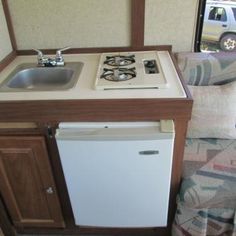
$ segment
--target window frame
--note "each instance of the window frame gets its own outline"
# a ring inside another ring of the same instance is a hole
[[[207,0],[199,0],[198,11],[197,17],[196,28],[194,44],[194,51],[197,52],[201,52],[200,48],[201,44],[201,38],[203,26],[204,21],[204,17],[206,5]]]

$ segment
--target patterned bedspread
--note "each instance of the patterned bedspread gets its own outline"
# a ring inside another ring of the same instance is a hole
[[[177,210],[172,230],[173,231],[172,235],[191,236],[189,235],[204,236],[216,235],[227,236],[236,236],[236,140],[216,139],[187,139],[185,148],[184,163],[183,178],[180,191],[177,200]]]

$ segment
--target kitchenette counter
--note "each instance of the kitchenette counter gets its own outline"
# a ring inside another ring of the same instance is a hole
[[[0,101],[13,101],[46,100],[60,100],[95,99],[119,99],[158,98],[186,98],[186,94],[182,86],[178,75],[176,72],[175,68],[168,51],[158,51],[161,66],[163,68],[165,79],[166,77],[169,84],[167,88],[151,89],[127,89],[105,90],[95,90],[95,78],[96,78],[101,54],[70,54],[64,55],[65,62],[83,62],[84,64],[79,79],[74,87],[70,89],[62,91],[35,91],[13,92],[0,92]],[[35,54],[34,56],[19,56],[0,73],[0,85],[13,69],[23,63],[36,63],[37,57]]]
[[[192,99],[187,87],[182,83],[176,67],[168,51],[158,51],[160,64],[166,81],[166,88],[137,88],[139,89],[128,88],[105,90],[95,90],[95,79],[100,77],[98,71],[101,54],[76,54],[64,55],[65,62],[80,62],[84,63],[79,79],[75,86],[70,89],[62,91],[48,91],[0,92],[0,132],[3,137],[3,140],[7,140],[14,149],[20,142],[17,140],[23,137],[28,140],[28,136],[34,140],[36,135],[43,136],[47,144],[48,150],[46,150],[50,155],[53,173],[58,189],[59,199],[64,215],[65,227],[64,229],[30,228],[20,226],[18,229],[20,233],[27,233],[36,234],[40,233],[69,234],[88,232],[103,232],[98,229],[85,228],[85,229],[75,226],[63,175],[59,160],[58,149],[55,140],[55,132],[60,122],[133,122],[148,121],[173,120],[175,134],[170,189],[168,220],[167,227],[156,228],[154,232],[160,232],[160,235],[170,235],[170,230],[174,214],[176,197],[181,177],[181,170],[185,139],[188,121],[191,117]],[[36,63],[37,59],[36,55],[32,56],[17,56],[15,60],[8,65],[0,74],[0,85],[17,66],[23,63]],[[142,75],[143,62],[135,63]],[[3,221],[10,229],[12,223],[5,217]],[[108,228],[107,232],[113,230]],[[64,225],[63,221],[60,225]]]

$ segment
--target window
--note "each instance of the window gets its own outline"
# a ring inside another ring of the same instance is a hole
[[[232,8],[232,9],[234,16],[235,22],[236,20],[236,8]]]
[[[225,9],[221,7],[210,7],[210,9],[208,19],[210,20],[221,21],[225,21],[227,20],[226,13]]]
[[[199,7],[199,18],[197,28],[196,38],[195,45],[195,50],[197,51],[210,52],[215,51],[213,52],[225,51],[227,52],[236,51],[236,0],[227,1],[223,0],[201,0]]]

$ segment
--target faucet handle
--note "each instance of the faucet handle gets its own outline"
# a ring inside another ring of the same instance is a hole
[[[68,46],[61,49],[58,49],[56,52],[56,57],[61,57],[62,53],[62,51],[63,51],[67,50],[71,48],[72,47]]]
[[[31,49],[35,51],[38,53],[37,57],[39,67],[40,66],[44,66],[44,59],[45,61],[44,55],[42,51],[34,48]]]
[[[43,57],[43,52],[40,50],[33,48],[31,49],[35,51],[38,53],[38,57]]]
[[[56,52],[55,60],[58,66],[64,66],[65,62],[64,63],[64,59],[62,55],[62,51],[64,51],[69,49],[72,47],[65,47],[61,49],[58,49]]]

